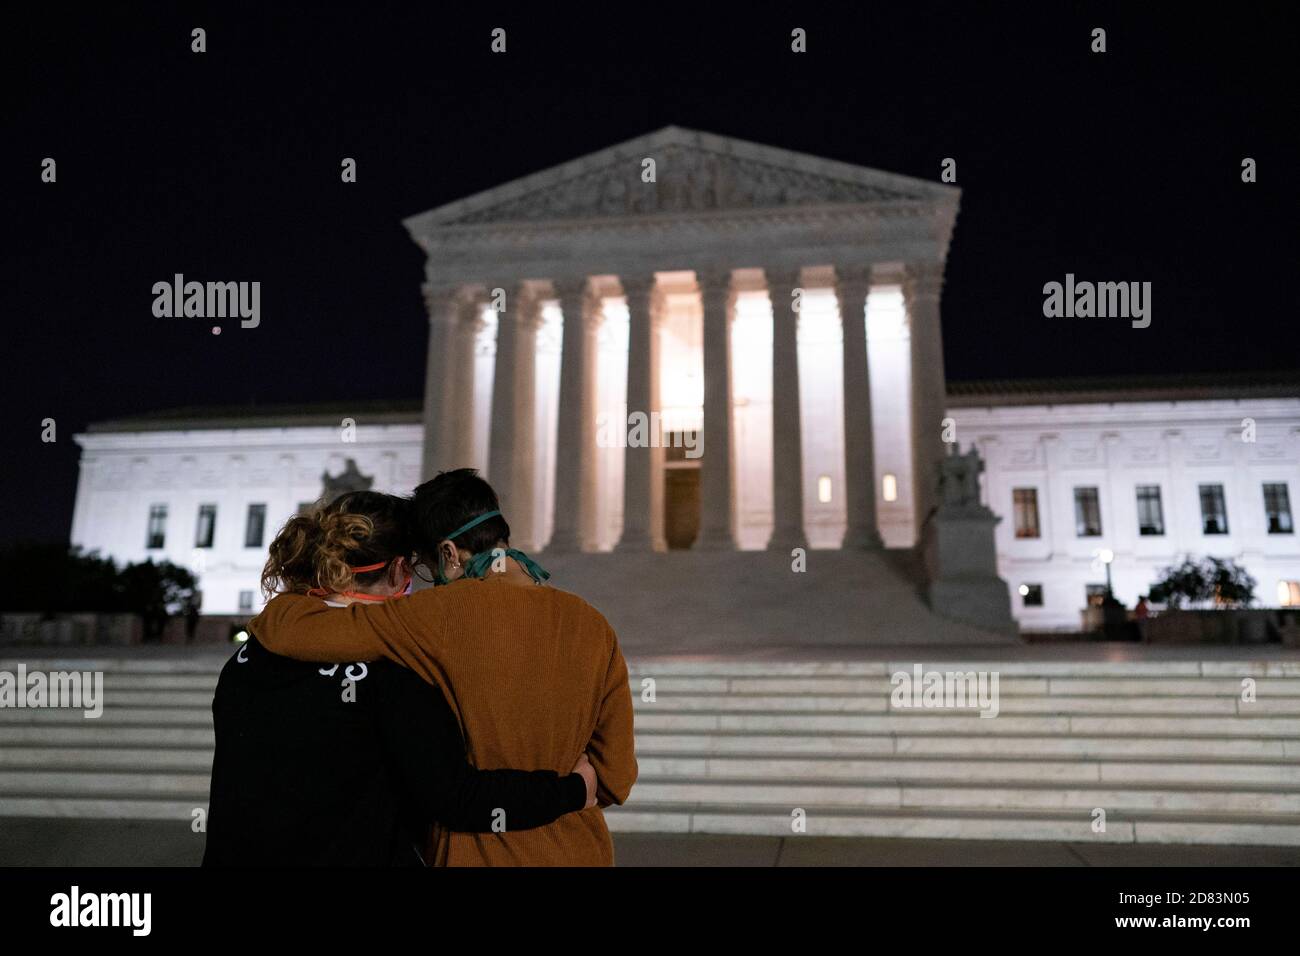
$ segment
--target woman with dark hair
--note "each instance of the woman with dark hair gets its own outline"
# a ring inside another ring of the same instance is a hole
[[[522,830],[548,824],[562,815],[594,804],[595,776],[584,755],[567,776],[552,771],[476,770],[467,763],[459,722],[439,689],[406,669],[386,660],[328,664],[304,663],[273,654],[252,637],[223,668],[213,705],[216,739],[204,865],[420,865],[431,822],[456,831]],[[400,600],[408,591],[412,573],[411,504],[407,499],[369,491],[345,494],[330,504],[291,518],[272,543],[262,578],[264,592],[314,595],[333,607]]]

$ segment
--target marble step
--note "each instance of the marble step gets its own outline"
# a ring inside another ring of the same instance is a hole
[[[831,756],[764,756],[730,757],[680,755],[656,756],[639,754],[640,781],[671,776],[703,785],[715,779],[740,778],[755,780],[781,779],[842,784],[858,784],[897,781],[955,780],[970,783],[1017,782],[1029,785],[1048,782],[1082,784],[1260,786],[1300,787],[1300,762],[1224,760],[1208,762],[1166,759],[1094,760],[1049,760],[1023,756],[976,760],[956,756],[929,758],[895,756],[885,759],[849,759]],[[157,747],[10,747],[0,752],[0,773],[42,771],[95,773],[120,770],[158,772],[210,771],[212,760],[211,748]]]
[[[998,704],[1000,713],[1053,714],[1116,713],[1230,715],[1237,713],[1254,714],[1300,715],[1300,697],[1261,697],[1249,703],[1233,697],[1183,696],[1138,697],[1134,696],[1012,696],[1000,692]],[[658,693],[654,703],[633,698],[636,712],[664,711],[747,712],[776,712],[905,713],[913,709],[893,707],[888,696],[786,694],[782,695],[736,694],[680,694]],[[127,690],[105,687],[104,708],[137,707],[211,707],[213,692],[193,690]],[[972,708],[947,708],[951,711],[977,710]]]
[[[1300,660],[1175,661],[1165,660],[1095,661],[976,660],[948,661],[921,656],[905,661],[765,661],[631,658],[629,664],[631,678],[677,676],[696,678],[718,677],[737,678],[868,677],[887,679],[901,670],[910,674],[918,662],[925,671],[997,671],[1001,678],[1163,678],[1300,678]],[[0,659],[0,670],[13,670],[21,660],[29,670],[84,670],[143,675],[212,675],[213,680],[229,655],[217,656],[205,651],[198,657],[98,657],[91,653],[83,655],[17,657],[10,655]]]
[[[1092,759],[1135,757],[1273,759],[1300,759],[1300,740],[1239,737],[1141,737],[1121,733],[1110,736],[966,736],[935,734],[930,736],[829,734],[815,735],[780,733],[659,733],[640,727],[635,740],[639,755],[791,755],[843,757],[901,755],[970,758],[1026,757]],[[210,726],[113,725],[88,720],[82,723],[14,725],[5,727],[5,741],[13,747],[202,747],[210,752],[215,740]]]
[[[806,835],[823,836],[1056,841],[1084,843],[1164,843],[1238,845],[1300,846],[1300,822],[1292,815],[1216,815],[1172,812],[1168,811],[1107,815],[1105,832],[1094,832],[1092,815],[1071,811],[963,811],[940,808],[875,809],[865,810],[806,807]],[[752,808],[701,806],[686,811],[672,805],[643,804],[606,810],[609,828],[615,832],[695,833],[766,835],[796,838],[790,807]]]
[[[723,731],[752,732],[854,733],[862,735],[967,734],[983,736],[1053,734],[1287,738],[1300,739],[1300,718],[1259,716],[1260,711],[1244,711],[1232,716],[1106,714],[1102,715],[1062,714],[1000,715],[991,719],[963,710],[913,710],[882,714],[781,712],[672,711],[662,707],[638,712],[637,727],[642,732]],[[81,710],[62,708],[0,708],[0,726],[49,725],[74,726],[211,726],[211,714],[209,708],[183,707],[107,707],[99,718],[87,718]]]
[[[956,810],[948,808],[844,808],[805,806],[806,835],[950,839],[1035,840],[1077,842],[1300,846],[1300,825],[1293,815],[1246,814],[1218,815],[1156,811],[1124,814],[1108,812],[1105,832],[1094,832],[1092,814],[1081,815],[1078,811],[1038,811]],[[701,833],[785,836],[796,840],[789,806],[763,807],[689,806],[645,802],[606,810],[609,828],[616,832]],[[193,820],[195,810],[206,806],[206,795],[194,794],[191,799],[179,797],[153,799],[124,796],[46,798],[38,796],[0,795],[0,817],[64,817],[86,819],[120,819]]]
[[[1217,697],[1238,700],[1242,692],[1241,678],[1197,677],[1024,678],[999,676],[999,692],[1002,698],[1036,696],[1101,697]],[[888,697],[896,685],[885,677],[711,677],[668,675],[654,678],[657,695],[840,695]],[[116,693],[122,691],[175,691],[206,692],[210,695],[216,685],[216,673],[191,674],[110,672],[104,673],[104,689]],[[1300,678],[1255,678],[1255,693],[1261,699],[1300,698]],[[639,700],[644,686],[639,678],[633,677],[628,682],[635,699]]]
[[[1002,715],[989,719],[963,711],[910,711],[886,715],[779,713],[702,713],[650,711],[637,714],[637,729],[642,732],[715,731],[828,733],[833,731],[866,735],[903,734],[1043,735],[1047,734],[1258,737],[1300,739],[1300,719],[1284,717],[1265,717],[1246,714],[1218,717],[1125,715],[1088,716],[1082,715]]]
[[[737,808],[761,806],[856,808],[915,808],[1031,810],[1075,809],[1086,813],[1099,806],[1111,814],[1165,809],[1180,812],[1300,814],[1300,790],[1194,785],[1143,787],[1027,784],[1023,782],[992,782],[978,787],[959,779],[918,782],[829,783],[824,781],[732,779],[703,782],[694,780],[653,777],[640,781],[628,808],[635,809],[643,804],[672,805],[686,810],[713,804]],[[207,801],[208,775],[188,773],[0,771],[0,796],[44,796],[48,799],[108,797],[188,799],[196,806]]]

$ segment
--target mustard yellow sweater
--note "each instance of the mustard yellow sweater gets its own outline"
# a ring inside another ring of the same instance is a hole
[[[329,607],[317,598],[288,594],[275,597],[250,624],[250,631],[272,652],[305,661],[340,662],[386,657],[404,665],[443,690],[463,729],[470,762],[478,768],[548,769],[567,774],[585,749],[598,776],[597,807],[563,816],[549,826],[512,832],[506,819],[504,833],[474,834],[433,831],[429,861],[450,866],[501,865],[613,865],[613,846],[600,807],[624,803],[637,776],[628,671],[613,630],[601,614],[576,595],[546,586],[520,585],[491,576],[483,581],[466,579],[381,603]]]

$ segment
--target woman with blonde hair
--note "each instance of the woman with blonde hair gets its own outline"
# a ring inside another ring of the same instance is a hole
[[[594,804],[596,777],[584,756],[567,776],[550,771],[478,770],[467,764],[461,728],[442,691],[389,660],[322,664],[299,662],[271,653],[253,637],[224,665],[213,702],[216,737],[204,865],[420,865],[430,823],[455,831],[482,832],[538,827]],[[410,500],[375,492],[353,492],[291,518],[273,541],[261,581],[268,597],[280,593],[315,595],[334,607],[399,600],[408,592],[412,573]]]

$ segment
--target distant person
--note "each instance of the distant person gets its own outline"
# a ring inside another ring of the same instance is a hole
[[[186,644],[192,644],[196,635],[200,619],[200,603],[196,596],[190,596],[185,603],[185,630]]]
[[[204,866],[421,865],[433,821],[452,830],[489,831],[504,821],[515,830],[537,827],[595,803],[595,774],[579,748],[567,776],[545,768],[477,770],[467,764],[459,725],[441,690],[388,660],[310,665],[275,655],[252,638],[223,667],[213,705],[216,736]],[[347,494],[327,506],[290,519],[271,546],[262,581],[265,589],[317,594],[310,603],[333,616],[355,602],[403,604],[410,580],[410,501],[369,491]]]
[[[1135,620],[1141,622],[1147,620],[1150,614],[1150,610],[1146,594],[1140,596],[1134,609],[1133,615]]]
[[[313,597],[291,594],[278,595],[248,627],[270,650],[304,660],[325,661],[383,656],[404,664],[444,690],[462,726],[471,761],[476,767],[533,767],[551,770],[567,769],[586,750],[597,776],[598,807],[624,803],[637,776],[628,670],[614,632],[603,616],[578,596],[542,584],[548,575],[525,554],[509,547],[510,531],[492,487],[471,468],[442,473],[415,490],[415,535],[422,560],[445,585],[422,590],[404,600],[332,610]],[[437,833],[428,858],[450,865],[613,865],[613,844],[600,808],[591,808],[526,832],[508,822],[503,833]]]

